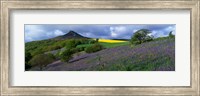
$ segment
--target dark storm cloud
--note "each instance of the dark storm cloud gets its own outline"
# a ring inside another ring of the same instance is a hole
[[[106,29],[109,29],[109,26],[99,25],[80,25],[82,26],[78,25],[69,25],[70,27],[68,31],[71,30],[72,30],[84,36],[93,38],[97,38],[103,36],[109,36],[110,34],[109,30]]]
[[[121,24],[105,24],[101,25],[83,24],[70,25],[64,24],[43,24],[38,25],[34,24],[27,24],[29,25],[25,25],[25,41],[27,42],[37,40],[41,40],[51,38],[58,36],[63,35],[67,33],[71,30],[72,30],[86,37],[94,38],[98,38],[115,39],[113,38],[122,39],[129,39],[134,33],[135,32],[140,29],[148,29],[152,31],[151,35],[155,36],[156,37],[160,37],[167,36],[171,30],[172,32],[173,30],[173,34],[175,34],[175,25],[173,24],[156,24],[158,25],[152,24],[133,24],[129,25],[125,24],[119,25]]]

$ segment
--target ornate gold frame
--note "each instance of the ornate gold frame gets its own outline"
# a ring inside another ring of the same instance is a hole
[[[199,39],[199,17],[200,19],[199,12],[199,0],[142,0],[138,1],[132,0],[126,0],[122,1],[116,0],[62,0],[45,0],[41,1],[37,0],[0,0],[1,2],[1,42],[1,54],[0,58],[1,58],[0,72],[1,80],[0,84],[1,92],[0,90],[1,95],[59,95],[115,95],[171,95],[189,95],[200,96],[200,62],[199,64],[200,59],[199,52],[200,54],[199,47],[200,44]],[[43,9],[46,10],[53,10],[57,9],[61,10],[68,9],[77,9],[81,10],[88,9],[92,9],[96,10],[100,9],[113,10],[117,9],[128,10],[138,10],[142,9],[153,10],[157,9],[162,10],[171,10],[176,9],[181,10],[186,9],[190,10],[191,18],[191,46],[190,44],[191,50],[191,86],[187,87],[172,87],[174,86],[168,87],[163,86],[157,87],[135,87],[137,86],[129,87],[111,87],[113,86],[107,87],[86,87],[82,86],[76,87],[58,87],[60,86],[54,87],[18,87],[10,86],[9,83],[10,79],[9,78],[9,66],[10,61],[9,57],[10,53],[9,48],[10,50],[10,42],[9,37],[10,39],[9,26],[9,18],[11,10],[20,10],[22,9],[26,9],[30,10],[34,9],[39,10]]]

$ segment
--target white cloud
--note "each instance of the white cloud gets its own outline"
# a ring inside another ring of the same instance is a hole
[[[25,25],[25,41],[28,41],[39,40],[41,36],[42,37],[45,33],[46,34],[44,30],[42,30],[39,26],[35,25]]]
[[[137,30],[138,32],[138,29],[134,29],[133,32],[134,34]]]
[[[36,25],[32,24],[34,25],[25,25],[25,41],[27,42],[31,41],[40,40],[51,38],[61,35],[63,35],[70,30],[73,30],[84,36],[92,38],[106,38],[111,39],[115,38],[122,39],[130,39],[130,38],[133,34],[135,32],[140,29],[148,29],[152,31],[153,32],[149,35],[153,35],[155,37],[160,37],[167,36],[171,30],[172,31],[174,32],[171,34],[175,34],[176,29],[175,25],[147,25],[149,24],[145,25],[139,24],[140,25],[135,24],[131,25],[93,25],[55,25],[50,24],[44,25]]]
[[[54,33],[50,32],[46,32],[46,36],[48,37],[52,37]]]
[[[123,36],[122,35],[127,33],[127,28],[123,26],[113,26],[115,27],[110,27],[111,37],[116,38]]]
[[[56,36],[64,35],[65,33],[59,30],[55,30],[54,33],[55,37]]]
[[[25,39],[25,41],[33,41],[33,39],[32,38],[27,36]]]
[[[28,42],[32,41],[45,39],[52,38],[58,36],[66,34],[65,33],[59,30],[49,31],[47,31],[41,27],[37,25],[25,25],[25,41]]]
[[[162,31],[164,30],[158,30],[154,31],[151,31],[153,32],[149,34],[155,37],[165,37],[169,35],[167,34],[166,34]]]
[[[153,32],[149,34],[155,37],[165,37],[164,33],[162,31],[156,30],[158,31],[151,31]]]
[[[118,37],[118,34],[116,32],[112,31],[111,32],[111,37],[116,37],[114,38]]]
[[[168,32],[172,31],[172,34],[175,34],[176,28],[173,26],[169,26],[165,28],[164,31]]]

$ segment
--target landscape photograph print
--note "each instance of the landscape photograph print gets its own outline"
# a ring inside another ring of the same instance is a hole
[[[25,60],[25,71],[175,71],[175,44],[176,24],[25,24],[24,28]]]

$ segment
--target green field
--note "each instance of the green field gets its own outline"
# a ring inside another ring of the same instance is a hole
[[[115,43],[110,43],[100,42],[99,44],[103,45],[105,48],[112,48],[120,46],[128,45],[129,44],[128,40],[127,42]],[[78,45],[77,48],[84,47],[92,46],[94,44],[80,44],[82,45]]]

